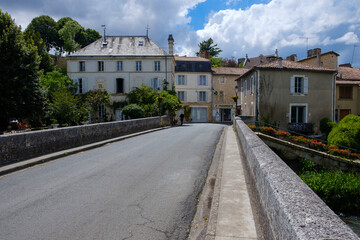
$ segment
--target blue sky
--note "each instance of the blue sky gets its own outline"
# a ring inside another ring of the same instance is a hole
[[[338,64],[352,62],[353,66],[360,67],[360,0],[181,0],[77,0],[31,0],[0,0],[0,9],[9,12],[17,24],[25,28],[32,18],[42,15],[48,15],[57,20],[63,17],[71,17],[87,28],[95,29],[102,33],[101,25],[106,23],[108,35],[145,35],[147,24],[150,28],[149,37],[166,51],[168,34],[173,34],[175,41],[175,53],[181,55],[194,56],[198,49],[198,43],[211,37],[222,50],[221,57],[228,58],[243,58],[247,53],[249,57],[272,54],[278,49],[279,55],[284,58],[292,54],[297,54],[299,59],[306,57],[307,46],[304,37],[308,37],[308,49],[321,48],[323,52],[334,51],[340,54]]]

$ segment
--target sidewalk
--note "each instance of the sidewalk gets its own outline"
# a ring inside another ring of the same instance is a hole
[[[207,230],[206,239],[225,240],[250,239],[257,239],[256,229],[248,192],[245,180],[244,171],[241,160],[236,136],[231,125],[224,130],[226,131],[223,148],[223,161],[221,178],[215,181],[221,181],[220,190],[219,202],[216,216],[216,219],[210,219],[210,221],[216,221],[216,228],[214,232]]]

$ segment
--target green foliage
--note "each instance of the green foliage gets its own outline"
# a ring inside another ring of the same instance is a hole
[[[331,124],[331,120],[328,118],[324,118],[320,120],[320,131],[327,136],[331,131],[333,125]]]
[[[51,48],[56,47],[56,43],[58,36],[57,27],[56,29],[57,24],[55,20],[49,16],[43,15],[38,17],[33,18],[29,25],[27,27],[25,31],[27,34],[32,33],[38,33],[45,43],[46,47],[46,51],[49,52]]]
[[[77,96],[73,95],[67,88],[62,88],[53,93],[53,102],[49,104],[48,111],[48,115],[51,119],[55,119],[59,124],[64,125],[64,124],[71,125],[75,125],[79,123],[86,114],[87,110],[83,107],[79,107],[80,104]]]
[[[191,119],[191,107],[187,105],[185,106],[183,106],[184,114],[185,121],[189,122]]]
[[[331,209],[337,212],[356,214],[360,214],[360,175],[357,173],[345,173],[341,171],[330,171],[318,166],[314,163],[308,160],[301,160],[304,165],[302,172],[300,174],[301,179],[319,196]]]
[[[53,98],[54,93],[55,93],[63,89],[68,89],[71,93],[75,93],[76,89],[76,86],[68,76],[61,73],[57,71],[53,71],[47,73],[40,78],[40,85],[44,90],[45,88],[46,95],[49,101],[51,102]]]
[[[15,24],[8,13],[3,13],[0,8],[0,51],[1,55],[0,60],[0,107],[1,111],[0,118],[0,129],[3,130],[7,129],[11,118],[23,119],[27,119],[34,123],[39,123],[40,116],[43,114],[43,105],[44,99],[38,81],[40,73],[39,70],[40,58],[38,54],[38,50],[33,39],[27,39],[21,31],[21,28]]]
[[[216,46],[218,45],[217,44],[213,45],[214,42],[213,42],[212,38],[207,39],[209,40],[205,40],[198,44],[199,48],[199,52],[196,54],[198,55],[205,52],[209,54],[209,57],[215,57],[219,55],[222,50]]]
[[[161,104],[161,109],[166,110],[171,120],[172,119],[173,119],[175,115],[175,112],[181,108],[181,104],[179,100],[176,96],[170,94],[166,91],[162,91],[160,94]]]
[[[136,104],[130,104],[126,106],[122,109],[122,115],[126,118],[130,117],[132,119],[143,118],[145,114],[145,113],[144,109],[140,106]]]
[[[59,34],[60,38],[64,41],[63,49],[68,52],[70,53],[75,51],[78,46],[79,48],[80,44],[75,41],[75,37],[78,32],[82,30],[82,26],[75,21],[74,20],[70,20],[66,22],[62,29],[59,30]]]
[[[210,56],[211,66],[214,67],[222,67],[222,65],[223,59],[221,58],[217,58]]]
[[[85,102],[85,106],[86,104],[92,114],[92,115],[96,116],[96,114],[100,106],[105,105],[109,105],[110,101],[110,96],[108,92],[107,91],[97,90],[91,90],[93,91],[89,91],[86,93]]]
[[[328,142],[335,145],[339,145],[349,147],[355,149],[360,150],[360,116],[356,116],[352,114],[349,114],[344,118],[334,127],[332,129],[328,136]]]
[[[152,104],[156,103],[158,94],[157,91],[148,86],[142,85],[142,86],[131,91],[127,96],[128,99],[130,104],[135,103],[133,104],[143,105]]]

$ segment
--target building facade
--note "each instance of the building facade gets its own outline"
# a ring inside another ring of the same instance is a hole
[[[162,49],[146,36],[135,36],[113,37],[109,36],[98,40],[68,56],[67,61],[67,69],[69,77],[78,84],[78,93],[81,94],[91,90],[102,90],[106,91],[110,94],[112,102],[126,100],[126,94],[135,88],[143,85],[162,90],[166,81],[169,89],[174,85],[175,77],[175,62],[173,54],[173,38],[169,34],[169,54]],[[117,109],[112,113],[108,108],[107,112],[112,119],[120,120],[121,116],[121,109]]]
[[[255,120],[272,124],[284,129],[305,133],[318,133],[320,120],[326,117],[334,120],[335,112],[335,84],[336,70],[321,67],[317,67],[291,61],[279,59],[279,60],[257,66],[249,70],[237,79],[238,88],[241,90],[240,98],[241,110],[241,115],[246,116],[252,116]]]
[[[249,70],[244,68],[226,67],[218,67],[216,68],[212,68],[213,76],[213,109],[212,120],[215,122],[225,122],[232,121],[234,117],[236,107],[238,107],[238,115],[240,112],[240,105],[236,102],[234,101],[233,97],[239,94],[238,88],[235,88],[237,85],[236,79],[242,74]]]
[[[175,57],[176,64],[175,71],[175,88],[179,99],[185,107],[190,107],[191,111],[190,122],[207,122],[211,121],[212,105],[212,79],[211,64],[209,59],[198,57]],[[180,110],[178,114],[183,113]]]

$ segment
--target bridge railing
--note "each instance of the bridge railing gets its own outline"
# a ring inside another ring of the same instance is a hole
[[[247,172],[254,192],[255,203],[260,215],[260,223],[268,240],[269,239],[359,239],[355,233],[304,183],[264,142],[239,119],[235,119],[236,130],[239,140],[241,149],[245,160]]]

